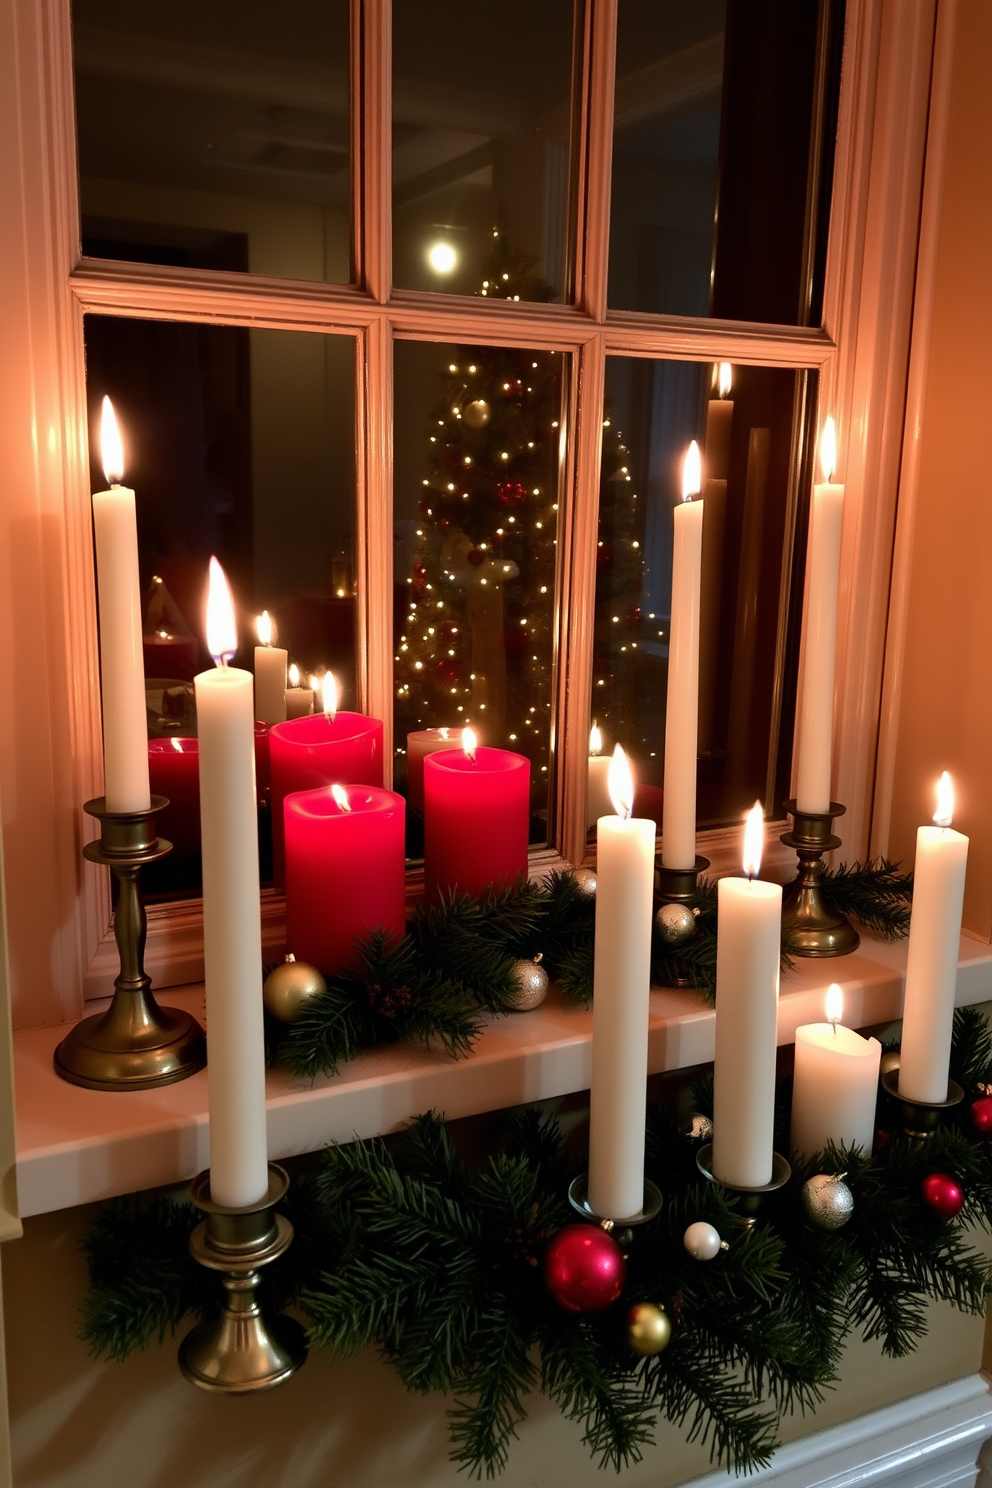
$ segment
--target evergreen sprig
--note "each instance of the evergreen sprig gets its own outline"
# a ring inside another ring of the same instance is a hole
[[[913,886],[913,873],[902,873],[899,866],[884,856],[864,863],[860,862],[822,870],[821,881],[824,898],[838,912],[857,921],[878,938],[890,942],[908,936]]]

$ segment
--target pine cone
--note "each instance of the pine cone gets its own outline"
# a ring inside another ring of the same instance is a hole
[[[409,1009],[412,999],[410,987],[405,985],[394,988],[384,988],[379,982],[365,984],[370,1007],[375,1014],[391,1021]]]

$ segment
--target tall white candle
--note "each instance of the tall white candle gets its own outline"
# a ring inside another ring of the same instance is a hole
[[[205,980],[207,1010],[211,1197],[229,1207],[245,1207],[263,1200],[268,1188],[259,873],[255,787],[253,674],[226,664],[238,649],[233,604],[225,575],[215,558],[211,558],[206,642],[218,668],[195,677],[199,743]]]
[[[119,484],[123,476],[123,446],[109,397],[102,399],[102,461],[110,489],[92,496],[98,585],[106,803],[109,810],[119,812],[146,811],[150,804],[146,704],[144,680],[135,499],[134,491]]]
[[[259,644],[254,651],[254,707],[256,720],[268,723],[277,723],[287,720],[287,703],[286,699],[288,654],[285,649],[273,645],[274,628],[267,610],[256,618],[256,630]]]
[[[866,1038],[839,1024],[843,1013],[843,994],[838,984],[832,984],[827,995],[826,1022],[801,1026],[796,1029],[794,1085],[791,1124],[791,1147],[807,1157],[824,1150],[831,1141],[837,1146],[859,1147],[870,1153],[873,1144],[881,1046],[876,1038]]]
[[[705,445],[707,479],[726,481],[729,470],[730,446],[734,409],[734,402],[729,396],[732,386],[733,371],[730,363],[722,362],[715,368],[718,397],[709,399],[707,406]]]
[[[587,784],[587,826],[591,827],[596,824],[600,817],[610,812],[611,808],[608,780],[612,757],[602,754],[603,742],[599,726],[594,722],[590,731]]]
[[[590,1111],[589,1205],[598,1216],[617,1220],[634,1216],[643,1208],[644,1156],[655,822],[630,818],[634,797],[633,781],[625,755],[618,744],[613,754],[610,785],[616,815],[603,816],[597,823],[597,879],[592,1064]]]
[[[924,1102],[942,1102],[947,1098],[948,1074],[969,837],[950,829],[954,805],[953,784],[945,771],[938,785],[938,804],[933,825],[918,828],[899,1073],[899,1092],[909,1099]]]
[[[668,666],[662,841],[662,864],[668,869],[691,869],[695,862],[701,549],[705,503],[691,498],[699,492],[701,475],[699,449],[693,440],[687,453],[683,470],[683,502],[674,512],[672,604]]]
[[[719,1180],[736,1187],[759,1187],[772,1180],[778,997],[779,993],[782,890],[779,885],[756,881],[760,867],[764,826],[760,802],[748,814],[745,830],[744,878],[722,878],[718,884],[718,934],[716,984],[717,993],[714,1083],[713,1175]]]
[[[831,796],[831,770],[837,617],[844,486],[831,480],[836,465],[836,444],[833,419],[826,418],[819,449],[825,481],[814,485],[810,513],[807,559],[806,605],[800,711],[798,723],[797,807],[802,812],[818,813],[829,811]]]

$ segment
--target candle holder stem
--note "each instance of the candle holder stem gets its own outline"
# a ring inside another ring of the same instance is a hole
[[[188,1333],[179,1347],[179,1366],[186,1380],[211,1393],[244,1394],[271,1388],[290,1377],[305,1362],[307,1351],[304,1329],[297,1321],[284,1315],[267,1316],[259,1299],[261,1269],[282,1255],[294,1238],[290,1220],[274,1211],[287,1192],[290,1180],[282,1166],[270,1162],[268,1191],[262,1204],[245,1208],[227,1208],[210,1199],[209,1170],[199,1174],[190,1187],[192,1202],[207,1215],[190,1236],[190,1252],[200,1265],[222,1273],[223,1301],[219,1314],[205,1319]]]
[[[918,1101],[901,1093],[899,1087],[899,1069],[897,1067],[886,1071],[880,1077],[881,1088],[896,1103],[904,1134],[914,1147],[922,1146],[939,1127],[944,1112],[960,1104],[964,1098],[964,1089],[953,1080],[948,1080],[947,1098],[942,1102],[928,1102]]]
[[[171,851],[171,843],[156,837],[154,816],[169,804],[165,797],[153,796],[148,810],[125,813],[108,811],[104,797],[85,802],[84,810],[100,822],[101,839],[83,847],[86,860],[111,867],[120,888],[114,918],[114,933],[121,965],[109,1009],[78,1022],[54,1052],[54,1068],[65,1081],[87,1088],[112,1091],[154,1088],[176,1082],[203,1068],[206,1062],[205,1034],[197,1020],[182,1010],[157,1005],[144,965],[147,918],[139,889],[140,869]]]
[[[732,1184],[716,1177],[712,1170],[712,1143],[708,1143],[698,1151],[696,1161],[699,1171],[707,1181],[720,1182],[723,1187],[738,1197],[740,1207],[737,1219],[744,1228],[752,1228],[756,1225],[769,1196],[781,1189],[788,1183],[792,1175],[791,1165],[781,1153],[773,1152],[772,1178],[769,1183],[759,1186],[744,1186]]]
[[[608,1231],[626,1254],[633,1243],[636,1229],[657,1217],[664,1205],[663,1195],[656,1185],[648,1179],[644,1179],[644,1195],[641,1209],[635,1215],[618,1218],[602,1216],[596,1213],[588,1202],[588,1173],[583,1173],[573,1180],[568,1189],[569,1203],[580,1216]]]
[[[823,855],[841,845],[841,839],[832,833],[832,820],[844,813],[846,807],[832,801],[828,812],[812,813],[799,811],[795,799],[785,802],[785,809],[793,818],[793,829],[780,837],[782,843],[795,849],[799,860],[799,869],[795,881],[785,892],[783,904],[783,928],[789,932],[789,951],[801,957],[824,958],[850,954],[860,945],[860,936],[843,914],[830,907],[822,887]]]
[[[660,852],[656,858],[655,879],[657,895],[661,902],[689,904],[698,893],[698,878],[710,865],[710,860],[698,855],[692,867],[684,869],[674,869],[664,866]]]

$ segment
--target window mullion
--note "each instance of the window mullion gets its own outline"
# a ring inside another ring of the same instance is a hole
[[[358,385],[356,391],[357,446],[357,533],[356,558],[358,635],[357,639],[360,704],[365,712],[383,721],[383,755],[385,784],[391,784],[393,759],[393,553],[392,528],[393,434],[393,378],[391,326],[381,317],[368,327],[358,341]]]
[[[579,133],[579,217],[576,256],[576,302],[594,320],[601,323],[606,314],[611,175],[617,17],[617,0],[586,0],[581,121]]]
[[[388,301],[391,290],[391,142],[392,106],[391,83],[391,0],[352,0],[353,84],[357,91],[352,111],[352,164],[357,283],[380,302]]]

